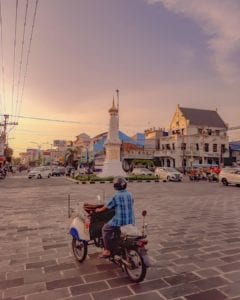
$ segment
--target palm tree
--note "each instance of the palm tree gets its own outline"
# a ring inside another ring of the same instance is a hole
[[[77,152],[78,151],[74,148],[75,149],[71,148],[67,148],[65,155],[65,165],[70,165],[72,166],[74,161],[75,155]]]

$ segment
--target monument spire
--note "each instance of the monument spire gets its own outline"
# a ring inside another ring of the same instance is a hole
[[[116,91],[117,97],[117,108],[119,112],[119,89],[114,90]]]
[[[121,141],[119,138],[119,120],[118,107],[116,107],[115,102],[114,95],[113,97],[112,106],[109,110],[110,117],[109,124],[109,128],[107,138],[105,142],[105,148],[106,152],[102,173],[98,175],[101,177],[116,176],[126,176],[126,175],[122,168],[121,158],[120,151],[121,145]]]

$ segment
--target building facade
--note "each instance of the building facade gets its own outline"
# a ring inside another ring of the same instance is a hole
[[[178,106],[170,124],[170,127],[167,135],[161,135],[159,142],[159,150],[155,151],[154,156],[158,159],[159,165],[163,166],[184,167],[190,167],[195,164],[215,164],[222,165],[224,162],[224,158],[229,157],[229,142],[227,132],[227,126],[216,111],[188,108]]]

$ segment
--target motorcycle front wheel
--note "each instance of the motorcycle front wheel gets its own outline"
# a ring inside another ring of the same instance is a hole
[[[125,265],[125,270],[127,274],[132,281],[136,283],[140,282],[145,279],[147,267],[146,266],[141,255],[140,254],[137,250],[138,249],[126,249],[126,259],[128,263],[128,265]]]
[[[72,248],[74,256],[79,262],[83,262],[85,259],[87,255],[87,250],[88,250],[87,246],[87,242],[82,240],[80,241],[74,238],[72,240]]]

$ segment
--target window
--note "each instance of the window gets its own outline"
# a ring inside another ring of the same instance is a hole
[[[181,146],[181,150],[186,150],[186,143],[182,143]]]
[[[175,145],[176,144],[172,143],[172,149],[175,150]]]
[[[213,152],[217,152],[217,144],[213,144]]]
[[[212,130],[210,129],[207,130],[208,134],[208,135],[212,135]]]
[[[199,151],[199,145],[200,144],[196,143],[196,150]]]
[[[220,130],[216,130],[216,136],[219,136],[220,134]]]
[[[170,147],[170,144],[166,144],[166,149],[168,150],[172,149]]]
[[[204,145],[204,150],[205,152],[209,152],[209,145],[210,144],[206,143]]]
[[[164,150],[165,149],[165,145],[163,143],[162,145],[162,150]]]
[[[221,153],[225,153],[226,150],[225,145],[226,144],[221,144]]]
[[[203,133],[203,129],[202,128],[198,128],[198,133],[201,134]]]

